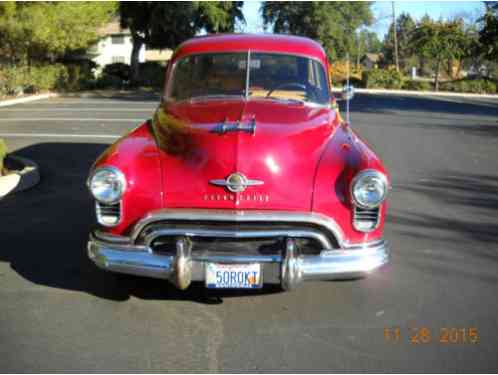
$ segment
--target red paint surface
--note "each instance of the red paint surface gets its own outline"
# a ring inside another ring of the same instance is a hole
[[[376,169],[385,173],[382,163],[369,147],[346,126],[341,126],[335,110],[326,107],[314,108],[297,104],[283,104],[278,102],[253,99],[247,101],[217,101],[169,104],[159,108],[173,123],[163,122],[155,127],[144,124],[111,146],[97,161],[95,167],[110,165],[121,169],[126,176],[128,184],[123,200],[123,221],[110,232],[118,234],[127,233],[133,225],[151,210],[161,208],[217,208],[270,210],[313,211],[333,217],[343,231],[345,242],[357,243],[382,237],[386,204],[382,208],[382,223],[378,229],[368,234],[355,231],[352,225],[352,209],[349,191],[351,178],[362,169]],[[173,60],[189,53],[253,49],[304,54],[326,61],[323,51],[318,44],[305,38],[274,36],[245,36],[198,38],[184,43],[175,53]],[[235,172],[241,172],[249,178],[264,181],[264,185],[248,187],[242,194],[231,193],[223,187],[209,184],[210,179],[223,179]],[[214,133],[213,129],[222,122],[248,121],[256,119],[255,135],[243,132]]]

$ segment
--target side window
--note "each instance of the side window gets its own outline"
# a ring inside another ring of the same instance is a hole
[[[112,56],[111,60],[113,64],[114,63],[124,63],[125,61],[125,60],[124,56]]]
[[[111,38],[111,43],[114,44],[124,44],[125,42],[125,37],[122,35],[112,35]]]

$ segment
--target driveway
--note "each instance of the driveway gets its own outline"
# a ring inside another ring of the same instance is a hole
[[[257,292],[233,292],[213,293],[195,285],[185,292],[177,291],[162,280],[119,276],[98,270],[85,256],[86,239],[94,220],[92,202],[84,184],[93,159],[118,137],[151,116],[160,98],[155,94],[129,93],[53,99],[0,109],[0,133],[14,153],[38,161],[43,181],[32,190],[0,200],[1,228],[0,273],[0,372],[192,371],[253,372],[330,372],[334,371],[475,372],[497,371],[498,323],[498,100],[370,95],[358,95],[352,102],[352,124],[383,158],[394,179],[385,236],[392,246],[392,263],[364,280],[306,283],[288,294],[269,287]],[[478,335],[478,343],[472,343],[471,330]],[[399,339],[394,334],[399,327]]]

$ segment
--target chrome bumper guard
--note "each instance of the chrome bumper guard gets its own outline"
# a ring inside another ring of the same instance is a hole
[[[142,276],[167,279],[181,289],[186,289],[192,281],[205,281],[205,264],[210,262],[219,263],[259,263],[262,267],[263,283],[279,283],[284,290],[292,289],[302,281],[311,280],[328,280],[361,277],[389,262],[389,254],[387,242],[382,240],[351,246],[343,245],[342,249],[324,250],[318,255],[301,255],[294,239],[290,238],[286,239],[286,247],[281,255],[257,255],[253,256],[235,255],[204,255],[192,253],[190,242],[187,237],[178,237],[176,244],[176,255],[168,256],[155,253],[147,246],[133,244],[132,240],[127,237],[111,235],[96,231],[90,235],[88,246],[88,255],[100,268],[111,271]]]

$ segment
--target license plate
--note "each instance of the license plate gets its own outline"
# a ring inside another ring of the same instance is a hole
[[[261,288],[262,284],[261,268],[259,263],[243,264],[231,264],[211,263],[207,263],[206,268],[206,288],[239,288],[246,289]]]

